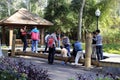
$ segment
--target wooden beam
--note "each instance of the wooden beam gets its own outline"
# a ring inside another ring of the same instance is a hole
[[[6,36],[6,32],[5,34],[6,30],[5,32],[5,26],[3,26],[2,29],[2,37],[1,41],[2,39],[2,44],[5,44]]]
[[[44,43],[44,28],[42,28],[41,31],[41,45],[45,44]]]
[[[31,52],[25,52],[27,53],[19,52],[15,52],[15,55],[17,55],[30,56],[35,57],[48,59],[48,54],[35,53],[35,54]],[[71,62],[75,62],[73,57],[68,58],[70,57],[64,57],[55,55],[54,58],[56,60],[64,61],[68,62],[66,61]],[[93,60],[92,63],[93,65],[95,65],[93,64],[98,65],[98,61]],[[83,59],[79,59],[79,63],[84,63],[85,60]]]
[[[15,47],[16,35],[14,33],[12,40],[12,52],[11,50],[12,56],[15,56]]]
[[[9,33],[9,48],[13,47],[12,46],[13,34],[13,28],[10,28]]]

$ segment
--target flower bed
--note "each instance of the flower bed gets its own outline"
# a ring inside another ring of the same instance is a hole
[[[40,68],[42,69],[39,69],[34,65],[31,63],[27,64],[23,61],[25,60],[19,59],[15,59],[7,58],[4,58],[0,59],[0,80],[49,80],[48,70],[47,72],[47,70]]]

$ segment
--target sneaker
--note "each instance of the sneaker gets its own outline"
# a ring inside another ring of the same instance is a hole
[[[38,53],[38,51],[35,51],[35,53]]]
[[[62,61],[61,64],[65,66],[66,65],[64,61]]]

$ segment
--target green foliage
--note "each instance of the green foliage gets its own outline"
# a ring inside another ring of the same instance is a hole
[[[56,1],[57,0],[50,0],[49,3],[50,4],[46,7],[45,11],[46,9],[45,15],[45,19],[46,19],[54,23],[54,27],[50,28],[50,30],[51,32],[55,30],[58,30],[66,33],[67,32],[71,32],[71,30],[74,26],[73,22],[76,22],[76,20],[74,20],[74,17],[77,15],[72,15],[74,14],[70,12],[69,6],[69,2],[60,0]]]
[[[72,78],[70,79],[67,80],[76,80]]]
[[[120,30],[115,28],[116,29],[112,28],[114,29],[108,29],[104,30],[106,29],[100,29],[102,30],[103,42],[106,43],[110,44],[111,43],[115,43],[113,44],[117,43],[120,43],[120,35],[119,37],[120,33]]]
[[[17,75],[18,73],[17,72],[11,73],[9,71],[6,70],[6,71],[0,71],[0,80],[9,80],[10,79],[10,80],[28,80],[26,78],[24,75]],[[19,78],[17,76],[19,76]],[[11,71],[12,72],[12,71]],[[21,77],[20,77],[21,76]]]
[[[97,78],[99,79],[95,79],[98,80],[114,80],[110,78]]]
[[[110,43],[112,44],[103,44],[103,51],[109,53],[120,54],[120,47],[119,49],[120,44],[114,44]]]
[[[11,14],[12,14],[17,10],[23,7],[23,8],[27,8],[32,12],[38,14],[41,18],[41,16],[50,21],[54,23],[54,26],[46,30],[49,30],[51,32],[53,32],[55,29],[56,31],[58,30],[62,32],[67,33],[71,39],[74,39],[76,36],[78,32],[78,25],[79,15],[79,11],[81,4],[82,0],[48,0],[48,5],[45,9],[41,7],[43,5],[44,7],[44,0],[42,0],[40,3],[39,0],[1,0],[0,3],[0,19],[2,19],[8,17],[8,13],[9,9]],[[86,0],[83,15],[83,19],[82,34],[83,38],[85,36],[85,32],[88,31],[92,32],[92,31],[96,30],[96,19],[95,12],[97,8],[99,8],[101,12],[101,14],[99,18],[99,28],[101,31],[102,35],[104,39],[104,43],[119,43],[119,39],[120,39],[119,35],[120,16],[119,18],[120,12],[119,8],[120,2],[119,0]],[[7,3],[9,2],[10,6],[9,8],[7,4]]]

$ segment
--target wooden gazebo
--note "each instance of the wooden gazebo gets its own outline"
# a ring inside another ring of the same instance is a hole
[[[4,45],[6,37],[5,31],[6,33],[6,29],[9,29],[9,46],[12,46],[12,40],[13,34],[13,30],[19,28],[26,26],[28,27],[26,28],[32,28],[33,26],[37,26],[38,28],[39,29],[40,29],[41,40],[41,44],[45,43],[44,42],[44,29],[45,29],[53,25],[53,23],[50,23],[52,22],[46,20],[42,18],[37,15],[30,12],[26,9],[24,8],[22,8],[20,9],[14,13],[14,14],[7,18],[0,21],[0,26],[2,26],[2,42]]]

